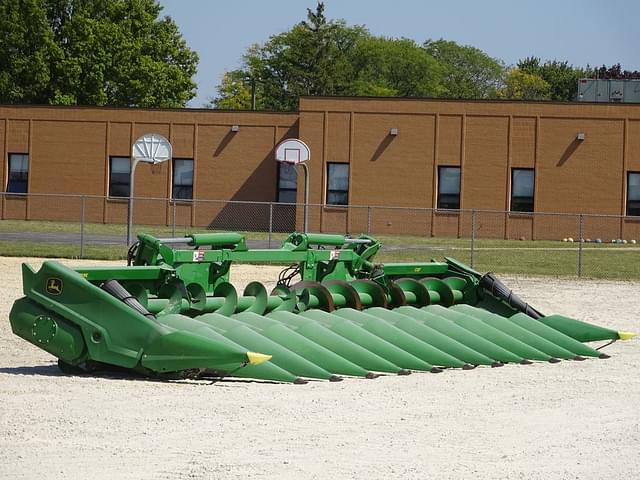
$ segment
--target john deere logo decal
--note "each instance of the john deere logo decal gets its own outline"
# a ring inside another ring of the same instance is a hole
[[[61,279],[57,278],[50,278],[47,280],[46,287],[46,292],[52,295],[59,295],[62,293],[63,287],[63,283]]]

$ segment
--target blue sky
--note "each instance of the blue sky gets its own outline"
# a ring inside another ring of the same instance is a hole
[[[429,38],[441,38],[475,46],[508,64],[514,64],[521,58],[532,55],[547,59],[566,60],[577,66],[621,63],[625,69],[640,70],[640,56],[637,49],[640,42],[638,22],[640,15],[640,2],[632,0],[553,0],[522,1],[514,0],[394,0],[325,0],[325,13],[329,19],[341,18],[351,25],[364,25],[375,35],[411,38],[420,43]],[[273,35],[287,30],[306,17],[306,7],[315,8],[316,0],[158,0],[164,7],[163,14],[171,16],[176,22],[189,46],[199,53],[200,59],[197,77],[198,95],[188,106],[201,108],[216,92],[216,87],[225,71],[240,67],[242,55],[251,44],[264,42]]]

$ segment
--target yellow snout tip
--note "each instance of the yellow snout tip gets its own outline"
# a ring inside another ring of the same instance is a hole
[[[246,356],[247,356],[250,365],[258,365],[268,361],[272,358],[272,355],[267,355],[259,353],[251,352],[247,352]]]
[[[620,340],[628,340],[637,336],[637,334],[633,332],[619,331],[617,332]]]

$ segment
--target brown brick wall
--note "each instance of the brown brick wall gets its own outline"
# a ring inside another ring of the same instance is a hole
[[[174,158],[194,158],[194,197],[200,200],[275,201],[277,167],[273,159],[274,146],[283,139],[298,136],[311,147],[310,203],[324,203],[327,163],[336,161],[350,163],[350,204],[434,208],[437,195],[437,166],[460,165],[462,171],[461,208],[502,210],[509,209],[511,168],[536,168],[535,211],[621,215],[625,212],[627,171],[640,171],[640,107],[636,105],[505,102],[476,102],[403,99],[301,98],[299,113],[272,113],[195,110],[161,110],[0,106],[0,144],[3,160],[0,171],[5,188],[7,153],[30,153],[30,193],[61,193],[102,196],[107,194],[109,156],[128,156],[132,140],[145,133],[154,132],[167,136],[174,147]],[[401,213],[378,210],[371,227],[377,231],[454,236],[469,234],[471,226],[468,214],[421,211]],[[539,238],[542,232],[574,229],[574,219],[498,214],[484,217],[477,227],[490,236],[513,238]],[[12,197],[2,201],[3,218],[26,218],[77,219],[78,203],[68,199],[53,207],[49,201]],[[357,233],[369,227],[366,209],[321,208],[310,211],[310,228]],[[165,198],[171,195],[172,168],[169,163],[156,166],[140,165],[136,175],[136,196]],[[216,203],[193,205],[185,203],[176,208],[177,224],[212,225],[218,220],[247,214]],[[117,199],[93,200],[87,214],[92,221],[125,222],[126,202]],[[171,223],[173,212],[168,201],[140,201],[135,212],[145,223]],[[595,221],[589,226],[590,236],[603,236],[613,228],[630,237],[640,237],[640,223],[632,219]],[[585,133],[585,141],[576,141],[577,132]],[[300,229],[302,217],[300,211],[295,218]],[[239,125],[239,132],[231,132],[231,125]],[[398,136],[389,135],[392,128],[398,129]],[[297,198],[302,203],[302,187]]]
[[[465,154],[461,176],[462,191],[461,208],[491,209],[502,210],[506,209],[505,200],[505,194],[507,182],[507,166],[508,118],[504,117],[474,116],[468,116],[466,120],[465,143]]]
[[[322,154],[323,146],[329,152],[350,152],[351,175],[350,205],[392,205],[412,207],[434,208],[437,196],[437,166],[461,166],[461,207],[467,209],[508,210],[510,203],[510,180],[512,168],[535,168],[535,211],[623,215],[626,203],[626,171],[640,171],[640,107],[635,105],[502,102],[473,102],[426,100],[340,98],[305,98],[300,101],[300,135],[312,148],[312,202],[322,202],[319,192],[324,188],[324,164],[332,159]],[[574,220],[554,217],[533,219],[524,215],[485,216],[482,225],[477,225],[488,236],[512,238],[535,238],[543,232],[574,228]],[[464,215],[437,212],[433,215],[430,228],[433,235],[467,235],[471,227]],[[345,128],[347,116],[353,119],[348,149],[343,134],[339,139],[331,129]],[[639,227],[632,221],[618,222],[618,229],[633,231]],[[399,233],[421,230],[422,225],[412,228],[403,220]],[[389,137],[390,128],[398,128],[398,137]],[[580,142],[575,139],[579,131],[585,133],[585,140]],[[609,229],[593,226],[594,232]],[[327,146],[333,142],[339,142],[339,146]]]
[[[587,213],[621,214],[622,190],[624,182],[623,161],[623,122],[619,120],[609,120],[550,118],[542,118],[540,128],[540,152],[536,167],[536,177],[539,188],[536,200],[536,211],[548,212]],[[579,131],[585,133],[585,141],[575,139]]]
[[[420,207],[431,201],[433,180],[434,116],[397,115],[390,118],[382,114],[355,114],[354,121],[353,155],[350,171],[352,181],[350,188],[350,203],[354,205],[388,205],[404,207]],[[389,131],[394,128],[398,130],[398,136],[392,136]]]
[[[0,106],[0,144],[3,158],[0,175],[3,180],[2,191],[6,186],[7,153],[29,153],[29,193],[90,195],[103,196],[108,195],[109,175],[109,157],[114,156],[129,156],[133,140],[146,133],[159,133],[171,141],[175,158],[194,158],[194,195],[195,199],[274,201],[276,194],[276,165],[272,158],[275,145],[284,138],[298,136],[298,114],[282,114],[193,110],[152,110],[96,108],[35,107]],[[17,198],[8,199],[2,204],[3,218],[77,220],[80,213],[79,199],[50,198],[31,196],[28,200]],[[168,162],[157,166],[139,164],[136,170],[135,197],[168,198],[172,193],[172,165]],[[127,205],[123,199],[92,199],[86,209],[86,217],[92,221],[125,222]],[[172,221],[173,212],[168,201],[138,200],[135,211],[136,221],[143,223],[167,223]],[[187,203],[176,210],[181,223],[208,225],[216,214],[210,208],[197,215],[197,207]],[[231,134],[231,125],[240,125],[239,132]]]
[[[11,119],[7,119],[8,124],[7,131],[7,153],[27,153],[29,148],[29,120],[23,120]]]

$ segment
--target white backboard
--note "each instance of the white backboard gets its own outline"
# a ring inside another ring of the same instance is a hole
[[[298,139],[286,139],[276,146],[275,159],[280,162],[296,164],[308,161],[310,158],[310,149],[304,142]]]
[[[134,160],[156,164],[172,159],[172,147],[169,141],[161,135],[153,133],[149,134],[146,134],[136,140],[132,148],[132,157]]]

